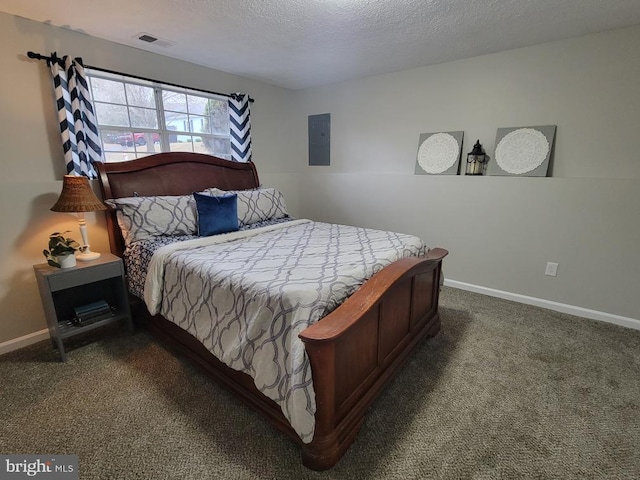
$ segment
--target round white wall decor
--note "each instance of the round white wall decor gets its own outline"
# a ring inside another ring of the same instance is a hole
[[[495,159],[498,166],[508,173],[516,175],[528,173],[540,166],[546,159],[549,153],[550,147],[549,143],[545,135],[538,130],[531,128],[522,128],[513,131],[504,136],[497,145],[495,153]]]
[[[435,174],[443,173],[454,165],[457,161],[459,157],[460,147],[457,140],[451,135],[447,133],[436,133],[427,138],[420,146],[418,152],[418,163],[423,170],[428,173]]]

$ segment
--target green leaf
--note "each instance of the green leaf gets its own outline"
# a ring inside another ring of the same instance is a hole
[[[48,265],[52,266],[53,267],[61,268],[61,265],[55,261],[51,259],[48,259],[47,261]]]

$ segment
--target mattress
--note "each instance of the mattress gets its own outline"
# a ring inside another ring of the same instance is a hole
[[[250,375],[259,391],[276,402],[304,443],[312,441],[314,430],[315,398],[309,361],[299,333],[331,312],[377,272],[400,258],[425,255],[429,247],[418,237],[390,232],[303,220],[296,220],[210,237],[175,240],[157,239],[150,259],[150,245],[140,246],[139,263],[147,266],[143,288],[145,303],[152,314],[159,314],[192,334],[216,357],[230,367]]]

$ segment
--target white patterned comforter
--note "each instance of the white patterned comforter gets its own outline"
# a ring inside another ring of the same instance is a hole
[[[261,392],[279,404],[286,418],[305,444],[312,440],[314,431],[315,397],[309,361],[298,334],[333,310],[375,273],[387,265],[403,257],[424,255],[428,248],[420,239],[414,236],[347,226],[297,220],[282,224],[181,242],[162,247],[155,252],[151,260],[145,284],[145,301],[152,314],[159,313],[193,335],[220,360],[230,367],[250,375]]]

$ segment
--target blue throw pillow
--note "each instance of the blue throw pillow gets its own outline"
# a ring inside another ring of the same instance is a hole
[[[239,230],[237,212],[237,194],[231,194],[220,196],[212,196],[193,193],[196,204],[198,216],[198,236],[208,236],[235,231]]]

